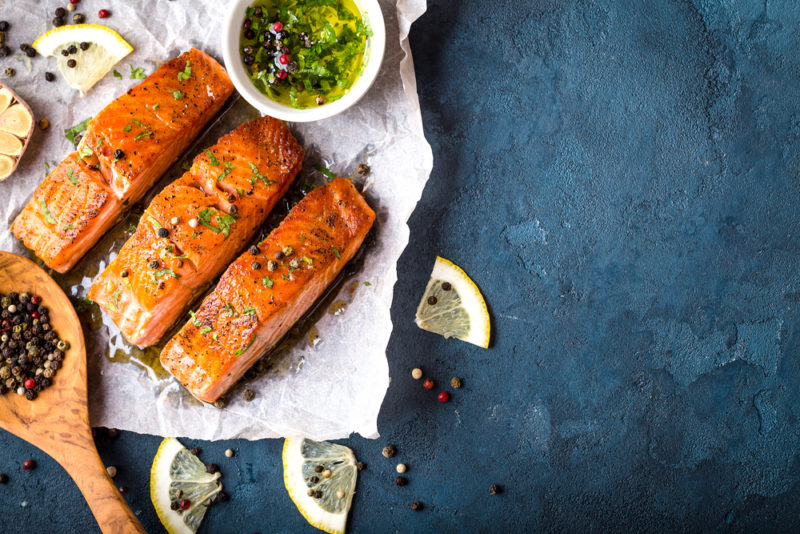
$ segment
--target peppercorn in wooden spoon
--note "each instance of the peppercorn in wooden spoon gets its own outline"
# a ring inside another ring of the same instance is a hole
[[[50,324],[60,337],[69,341],[61,366],[50,387],[42,390],[33,401],[12,392],[0,396],[0,427],[38,447],[56,460],[70,475],[86,499],[103,533],[145,533],[144,529],[117,490],[97,453],[90,428],[87,404],[86,351],[80,322],[68,298],[52,278],[31,261],[11,253],[0,251],[0,293],[25,292],[42,297],[42,301],[50,310]]]

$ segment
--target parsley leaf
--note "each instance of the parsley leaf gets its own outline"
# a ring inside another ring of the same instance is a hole
[[[121,79],[122,79],[122,75],[115,69],[114,71],[113,69],[113,74],[116,78]]]
[[[308,257],[304,256],[303,255],[302,260],[310,265],[313,264],[313,259],[312,259]]]
[[[124,133],[125,132],[130,132],[132,128],[132,124],[130,123],[123,128]]]
[[[256,315],[256,311],[254,307],[250,305],[246,305],[242,312],[243,315],[253,316]]]
[[[73,168],[72,166],[68,166],[67,169],[67,175],[73,185],[77,186],[78,182],[74,175]]]
[[[180,275],[179,275],[172,270],[167,268],[161,270],[156,272],[153,276],[156,278],[158,278],[165,275],[169,275],[176,279],[180,278]]]
[[[191,319],[192,324],[197,327],[200,327],[202,324],[196,317],[195,311],[189,310],[189,314]]]
[[[89,158],[93,155],[93,151],[88,147],[87,146],[83,146],[80,150],[80,159]]]
[[[255,183],[256,179],[260,179],[268,186],[269,186],[277,182],[269,180],[260,173],[256,165],[249,161],[249,166],[254,175],[250,179],[251,184]]]
[[[340,259],[341,259],[341,255],[339,251],[335,248],[333,248],[333,251],[337,258]]]
[[[210,150],[211,149],[206,149],[205,152],[209,159],[210,164],[213,166],[217,166],[219,165],[219,161],[218,160]]]
[[[263,285],[268,288],[272,288],[273,286],[274,285],[272,280],[267,276],[265,276],[262,280]]]
[[[56,224],[57,220],[52,216],[46,204],[45,200],[41,200],[43,201],[40,201],[40,206],[45,219],[48,223],[52,224]]]
[[[119,297],[122,291],[119,287],[114,293],[112,297],[112,300],[106,303],[107,310],[112,311],[117,311],[118,307]]]
[[[174,99],[177,100],[181,99],[184,95],[180,90],[174,90],[172,94]]]
[[[226,176],[232,172],[233,166],[230,162],[224,162],[225,169],[223,172],[217,179],[218,182],[221,182]],[[238,192],[241,189],[237,189]],[[243,193],[239,193],[240,195]]]
[[[213,328],[209,326],[205,326],[198,332],[202,335],[203,335],[211,331],[212,329]]]
[[[187,60],[183,71],[177,74],[177,78],[179,81],[183,81],[188,80],[191,76],[192,72],[190,60]]]
[[[338,177],[334,174],[334,173],[324,166],[318,163],[314,164],[314,168],[323,174],[327,177],[331,179],[334,179]]]
[[[238,349],[235,351],[235,355],[238,356],[245,352],[251,347],[255,340],[254,336],[250,341],[247,346],[242,349]]]
[[[74,225],[70,223],[69,225],[65,226],[63,230],[66,231],[76,228],[75,227]]]
[[[76,139],[78,135],[83,133],[87,129],[88,123],[92,117],[90,117],[85,120],[69,129],[65,130],[65,136],[73,145],[77,146],[78,142]]]
[[[132,79],[142,79],[146,78],[146,75],[143,68],[141,67],[134,68],[131,64],[130,69],[131,70],[130,77]]]

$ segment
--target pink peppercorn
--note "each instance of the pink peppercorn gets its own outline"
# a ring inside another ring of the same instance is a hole
[[[274,22],[272,26],[272,30],[276,33],[282,31],[283,26],[281,22]]]
[[[35,468],[36,465],[34,461],[30,459],[26,459],[22,464],[23,471],[24,470],[29,471]]]
[[[109,10],[105,9],[101,9],[100,11],[99,9],[98,16],[101,18],[107,18],[111,16],[111,12]]]
[[[448,402],[450,399],[450,395],[448,392],[442,391],[444,392],[440,392],[438,396],[438,400],[441,402]]]
[[[33,389],[36,385],[35,380],[32,378],[29,378],[25,379],[24,384],[25,388],[29,389]]]
[[[187,510],[191,505],[191,501],[188,499],[183,499],[180,503],[180,508],[183,510]]]

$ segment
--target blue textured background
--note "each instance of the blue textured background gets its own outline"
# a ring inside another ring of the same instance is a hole
[[[393,309],[395,328],[388,351],[393,380],[380,417],[381,440],[347,440],[368,467],[361,475],[350,530],[439,532],[551,530],[798,531],[800,527],[798,308],[800,125],[800,5],[795,2],[718,1],[670,2],[608,1],[469,2],[431,2],[428,13],[412,28],[412,41],[426,132],[434,150],[434,172],[411,222],[411,243],[401,259]],[[193,443],[203,449],[202,459],[220,463],[233,500],[210,511],[202,532],[311,532],[282,489],[281,441]],[[0,470],[12,476],[9,485],[0,487],[0,532],[89,531],[96,526],[78,491],[57,464],[5,432],[0,437]],[[437,253],[460,263],[484,291],[494,319],[494,345],[487,351],[419,331],[412,322],[414,309]],[[160,438],[127,434],[100,450],[105,461],[119,467],[118,482],[131,488],[126,498],[151,532],[161,530],[148,498],[148,469]],[[408,376],[419,365],[443,385],[455,374],[467,384],[445,405]],[[410,467],[408,487],[393,487],[394,463],[379,456],[383,444],[394,443]],[[29,456],[39,461],[38,470],[24,474],[18,464]],[[492,482],[506,488],[501,496],[487,494]],[[414,499],[426,503],[423,513],[408,509]],[[236,458],[225,459],[222,450],[236,447]]]

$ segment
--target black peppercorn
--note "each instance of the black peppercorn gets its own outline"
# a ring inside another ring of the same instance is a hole
[[[434,296],[430,296],[429,298],[428,296],[427,303],[430,305],[435,305],[438,301],[438,299]]]
[[[149,267],[153,269],[157,269],[159,267],[159,263],[157,260],[153,260],[148,263]]]
[[[283,252],[279,251],[275,253],[274,256],[276,260],[280,260],[284,258],[284,256]]]
[[[496,495],[502,493],[502,487],[496,484],[492,484],[489,489],[489,493],[492,495]]]
[[[59,27],[64,25],[65,23],[64,19],[61,17],[55,17],[54,19],[53,17],[52,23],[55,27]]]
[[[247,388],[249,389],[245,389],[242,393],[242,398],[247,402],[248,402],[252,401],[255,397],[255,392],[251,389]]]
[[[249,253],[254,256],[260,254],[260,249],[259,247],[254,245],[249,248]]]
[[[70,55],[77,53],[77,49],[78,50],[76,45],[73,44],[69,46],[67,50]]]
[[[30,58],[36,57],[37,53],[35,49],[31,47],[24,53]]]
[[[10,54],[10,50],[7,45],[2,45],[1,47],[0,45],[0,57],[6,57]]]
[[[60,51],[61,55],[65,57],[69,55],[69,53],[67,49],[63,49]]]
[[[162,227],[157,230],[157,234],[159,238],[164,238],[168,237],[169,233],[168,229],[166,228]]]
[[[7,483],[9,479],[7,474],[4,473],[0,473],[0,484],[5,484]]]
[[[218,464],[210,463],[206,465],[206,469],[207,473],[212,474],[216,474],[219,470]]]
[[[79,13],[77,13],[73,15],[73,22],[77,24],[79,24],[84,23],[86,19],[84,15]]]
[[[414,511],[419,511],[423,509],[423,505],[421,502],[415,501],[411,503],[411,510]]]
[[[171,501],[170,505],[170,509],[173,510],[178,510],[180,507],[178,501]]]
[[[199,454],[200,450],[197,448],[195,447],[190,449],[190,453],[195,456]]]
[[[10,28],[10,24],[6,21],[0,21],[0,31],[8,31]]]
[[[320,473],[324,470],[324,466],[320,465],[317,465],[315,468],[315,472],[318,473]]]
[[[258,262],[253,262],[252,266],[253,270],[260,270],[261,268],[261,264]]]
[[[254,63],[255,59],[253,55],[248,55],[250,54],[243,56],[243,62],[247,65],[251,65]]]
[[[122,278],[126,278],[129,274],[127,270],[123,270],[120,274],[120,275]]]
[[[113,154],[114,158],[118,160],[123,158],[125,154],[124,153],[121,149],[116,149]]]
[[[366,468],[366,464],[364,462],[358,461],[356,464],[357,469],[358,471],[362,471]]]
[[[450,282],[443,282],[441,288],[445,291],[450,291],[452,288],[452,286]]]
[[[51,82],[55,80],[55,75],[51,72],[45,72],[45,77],[46,81]]]
[[[322,498],[322,492],[320,490],[316,490],[314,493],[314,497],[318,499],[321,498]]]
[[[73,68],[76,67],[77,63],[76,60],[72,59],[70,59],[67,61],[67,65],[69,68]]]
[[[394,481],[395,485],[398,486],[404,486],[408,484],[408,479],[405,477],[401,476],[397,476]]]
[[[217,494],[216,499],[219,502],[226,502],[230,499],[227,493],[221,491],[221,492]]]
[[[64,17],[66,14],[66,9],[63,7],[59,7],[55,9],[55,16],[60,17]]]
[[[255,31],[254,31],[251,29],[247,29],[244,33],[244,37],[249,40],[251,40],[255,38]]]
[[[319,476],[318,478],[315,474],[314,476],[310,477],[309,481],[314,484],[318,483],[319,481]]]
[[[81,50],[85,51],[86,50],[89,48],[90,44],[91,43],[85,42],[81,42],[79,46]]]

